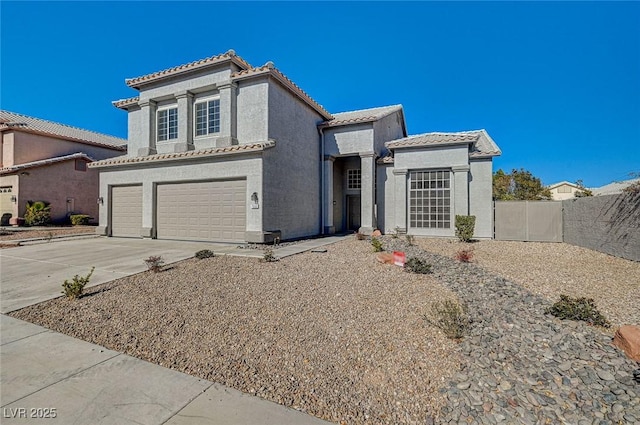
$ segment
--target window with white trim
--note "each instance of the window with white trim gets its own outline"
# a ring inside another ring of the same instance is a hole
[[[196,102],[194,106],[195,113],[194,114],[195,125],[194,126],[195,136],[203,136],[214,133],[220,133],[220,100],[217,98],[208,100]]]
[[[361,170],[359,169],[348,169],[347,172],[347,189],[361,189]]]
[[[424,228],[451,229],[451,203],[450,171],[418,171],[410,173],[409,206],[409,219],[411,228]]]
[[[179,138],[178,137],[178,110],[176,107],[162,109],[157,111],[157,141],[165,141]]]

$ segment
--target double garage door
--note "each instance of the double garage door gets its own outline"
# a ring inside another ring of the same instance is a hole
[[[229,180],[225,181],[197,182],[169,184],[158,184],[156,195],[156,234],[158,239],[240,242],[245,241],[246,217],[246,180]],[[112,236],[139,236],[142,225],[142,195],[141,186],[126,186],[124,187],[114,187],[112,193]],[[128,212],[122,217],[118,217],[122,202],[118,197],[129,198]],[[122,234],[122,228],[127,232],[133,231],[132,226],[124,227],[122,222],[125,217],[129,223],[137,219],[137,227],[134,234]],[[136,209],[133,205],[140,205],[138,218],[134,218]],[[135,202],[133,196],[139,196]]]

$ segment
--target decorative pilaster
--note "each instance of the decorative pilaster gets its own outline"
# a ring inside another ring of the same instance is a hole
[[[375,218],[375,183],[376,161],[376,156],[375,152],[364,152],[359,154],[361,159],[361,227],[359,232],[365,234],[371,234],[376,227]]]
[[[392,170],[394,177],[394,194],[395,198],[394,207],[395,227],[399,233],[406,233],[408,228],[407,217],[407,179],[408,169],[394,169]]]
[[[454,215],[469,215],[469,184],[468,177],[470,166],[465,164],[461,166],[456,166],[452,167],[453,176],[454,206]]]
[[[334,199],[333,190],[333,167],[335,158],[331,156],[325,156],[323,163],[323,181],[324,185],[323,189],[324,197],[324,205],[322,206],[324,211],[324,220],[323,225],[325,234],[331,234],[335,233],[333,210],[333,203]]]
[[[237,84],[229,80],[218,84],[218,88],[220,96],[220,134],[216,141],[216,147],[224,147],[238,144],[237,135]]]
[[[184,91],[175,95],[177,100],[178,112],[178,141],[174,146],[174,152],[183,152],[194,149],[193,140],[193,94],[188,91]]]
[[[156,147],[155,122],[156,103],[151,100],[145,100],[137,102],[140,109],[140,132],[138,136],[142,146],[138,148],[137,155],[138,157],[152,155],[157,153]]]

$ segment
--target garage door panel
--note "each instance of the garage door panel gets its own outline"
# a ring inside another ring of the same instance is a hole
[[[172,239],[226,241],[240,242],[244,241],[246,225],[246,181],[242,180],[226,181],[183,183],[157,185],[157,238]]]
[[[112,236],[125,237],[141,237],[140,233],[142,225],[142,185],[136,186],[123,186],[113,187],[111,191],[111,232]]]

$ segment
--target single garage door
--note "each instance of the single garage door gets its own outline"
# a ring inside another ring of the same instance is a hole
[[[127,237],[141,237],[142,217],[142,185],[136,186],[122,186],[112,187],[111,196],[111,232],[112,236]]]
[[[173,184],[162,184],[157,186],[157,238],[164,239],[195,240],[210,241],[241,242],[245,241],[246,219],[246,180],[229,180],[225,181],[197,182]]]

